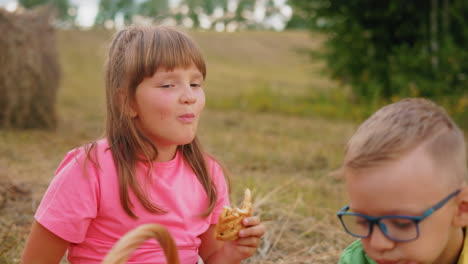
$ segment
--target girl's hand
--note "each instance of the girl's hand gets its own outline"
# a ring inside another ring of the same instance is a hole
[[[247,217],[242,221],[245,228],[239,231],[239,239],[232,241],[220,241],[215,239],[215,235],[216,225],[211,225],[209,229],[204,233],[200,235],[201,243],[199,250],[199,254],[205,262],[207,264],[239,264],[241,261],[254,255],[260,243],[260,239],[264,234],[266,230],[265,226],[261,224],[259,216],[250,216],[252,217]]]
[[[239,235],[239,239],[230,242],[226,242],[225,247],[228,255],[234,259],[238,259],[242,260],[250,257],[255,254],[256,250],[259,246],[261,237],[263,236],[266,230],[265,226],[261,224],[259,216],[251,216],[244,219],[242,223],[246,228],[241,230],[238,235]]]

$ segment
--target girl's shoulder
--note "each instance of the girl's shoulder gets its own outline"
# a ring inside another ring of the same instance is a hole
[[[209,167],[214,166],[220,166],[219,161],[212,155],[208,153],[205,153],[205,157],[207,164]]]
[[[210,154],[205,154],[205,157],[207,165],[207,169],[210,176],[212,178],[216,185],[226,186],[230,185],[229,173],[226,169],[222,162],[215,157]]]
[[[56,174],[65,168],[81,166],[83,168],[90,165],[95,168],[99,168],[101,163],[102,164],[113,161],[111,152],[108,143],[106,139],[99,139],[99,140],[73,149],[67,152],[64,157],[57,169]]]
[[[217,158],[212,155],[206,152],[205,157],[208,170],[212,172],[215,171],[223,171],[224,169],[222,162],[220,162]]]

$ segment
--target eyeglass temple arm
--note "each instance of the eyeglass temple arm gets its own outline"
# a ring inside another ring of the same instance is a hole
[[[349,205],[346,205],[342,208],[341,208],[337,214],[338,214],[348,211],[350,207]]]
[[[451,199],[460,193],[461,189],[459,189],[452,193],[444,199],[437,204],[435,205],[431,208],[424,212],[423,217],[424,218],[430,215],[435,211],[439,209],[446,203]]]

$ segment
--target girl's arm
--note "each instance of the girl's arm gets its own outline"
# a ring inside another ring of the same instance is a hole
[[[64,240],[51,232],[36,221],[33,221],[32,228],[24,249],[21,259],[21,264],[58,264],[63,256],[70,243]]]
[[[261,236],[265,233],[265,227],[260,223],[260,219],[257,215],[252,217],[248,217],[243,220],[243,224],[247,227],[239,232],[239,239],[234,241],[227,241],[225,242],[216,240],[215,235],[216,225],[211,225],[209,229],[205,233],[200,236],[201,242],[199,253],[206,264],[239,264],[242,260],[254,255],[259,245]]]

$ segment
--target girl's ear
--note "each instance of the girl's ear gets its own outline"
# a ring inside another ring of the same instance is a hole
[[[460,193],[458,194],[456,198],[457,206],[457,212],[453,220],[453,225],[461,227],[465,227],[468,226],[468,186],[464,185],[461,189]]]
[[[136,118],[138,116],[137,112],[134,108],[134,106],[130,105],[129,108],[129,114],[131,118]]]
[[[121,106],[122,105],[124,109],[123,109],[125,114],[127,114],[132,118],[136,118],[138,115],[138,113],[136,109],[135,102],[131,102],[127,95],[126,97],[121,90],[117,94],[118,103],[119,101]]]
[[[138,114],[136,103],[136,99],[134,98],[133,100],[129,98],[126,98],[128,107],[128,113],[131,118],[135,118],[139,115]]]

